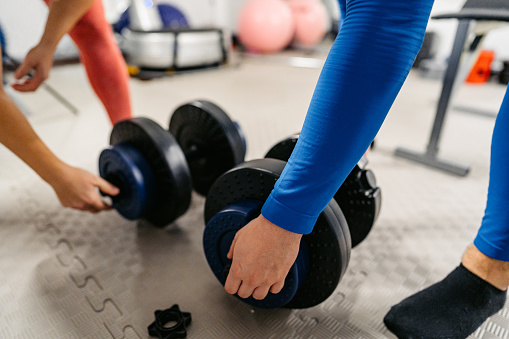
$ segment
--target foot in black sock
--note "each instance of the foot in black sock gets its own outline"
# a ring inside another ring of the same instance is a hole
[[[461,264],[443,280],[409,297],[393,307],[384,318],[384,322],[388,329],[401,339],[464,339],[476,330],[487,318],[496,313],[504,306],[506,298],[506,291],[501,291],[469,271]]]

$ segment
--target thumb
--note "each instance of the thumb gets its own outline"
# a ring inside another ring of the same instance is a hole
[[[97,180],[96,186],[104,193],[111,196],[115,196],[119,194],[120,191],[119,188],[118,188],[107,181],[100,177],[98,177],[98,182]]]
[[[20,79],[27,75],[28,75],[31,70],[31,65],[27,62],[26,58],[21,65],[17,68],[14,75],[15,79],[19,80]]]

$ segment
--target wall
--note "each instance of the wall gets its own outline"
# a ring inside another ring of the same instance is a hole
[[[28,49],[38,41],[42,32],[47,13],[47,9],[41,0],[1,0],[0,5],[0,22],[5,32],[8,43],[8,50],[11,55],[19,58],[24,56]],[[191,24],[195,26],[209,26],[213,25],[226,26],[235,31],[237,24],[236,19],[242,7],[249,0],[159,0],[159,2],[167,2],[180,8],[188,18]],[[451,49],[457,24],[456,20],[431,20],[427,29],[437,32],[439,37],[438,50],[438,57],[446,59]],[[486,39],[483,48],[494,49],[497,59],[509,60],[509,28],[501,28],[491,32]],[[103,0],[104,5],[108,20],[113,23],[126,7],[129,0]],[[436,0],[433,10],[431,15],[459,10],[463,4],[465,0]],[[334,0],[323,0],[328,7],[334,6]]]
[[[29,49],[38,42],[43,30],[47,14],[47,9],[42,0],[4,0],[0,2],[0,22],[6,38],[8,52],[15,57],[23,57]]]

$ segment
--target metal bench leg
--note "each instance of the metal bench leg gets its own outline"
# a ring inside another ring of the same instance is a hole
[[[442,159],[437,157],[438,150],[438,146],[442,129],[450,99],[454,89],[456,77],[469,32],[470,20],[460,20],[459,22],[455,40],[446,72],[434,122],[428,145],[425,153],[415,151],[399,147],[395,150],[395,155],[407,159],[460,176],[466,176],[470,170],[469,166]]]

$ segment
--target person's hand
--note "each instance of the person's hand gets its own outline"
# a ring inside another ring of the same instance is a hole
[[[96,188],[109,195],[114,196],[119,193],[119,189],[100,177],[81,169],[69,166],[65,166],[62,174],[55,180],[50,183],[63,206],[95,213],[104,210],[111,209],[111,206],[105,203],[101,198]]]
[[[256,300],[263,300],[269,292],[276,293],[280,292],[284,285],[285,279],[298,254],[302,235],[291,232],[277,226],[260,215],[238,231],[233,241],[227,257],[233,260],[224,288],[228,293],[233,294],[237,293],[241,298],[247,298],[252,295]]]
[[[39,44],[30,50],[21,65],[17,69],[14,75],[14,78],[19,81],[11,86],[16,90],[22,92],[29,92],[34,91],[48,78],[53,62],[53,55],[54,51],[53,48],[48,47]],[[27,76],[24,80],[23,78]]]

